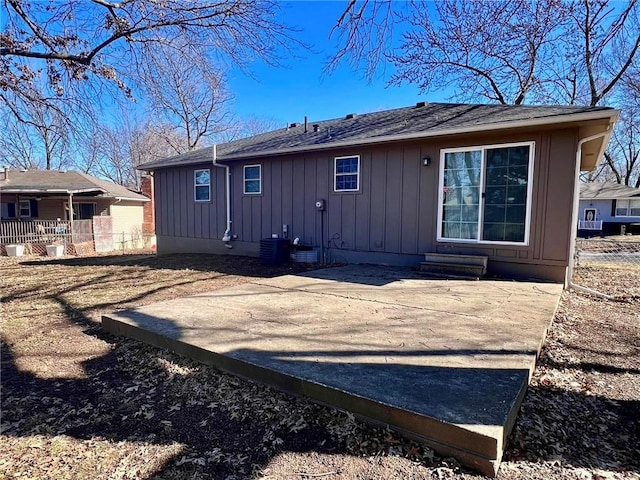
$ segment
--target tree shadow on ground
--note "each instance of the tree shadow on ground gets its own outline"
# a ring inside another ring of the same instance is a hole
[[[98,331],[100,338],[110,343],[112,349],[108,354],[83,362],[86,379],[42,379],[18,370],[10,348],[2,342],[3,434],[19,437],[39,434],[51,437],[65,435],[82,440],[104,438],[127,448],[122,442],[139,442],[157,445],[183,444],[185,448],[152,474],[155,478],[246,478],[253,476],[281,451],[355,455],[373,455],[376,451],[359,450],[362,438],[376,438],[379,450],[384,443],[382,432],[354,421],[350,423],[346,415],[212,369],[134,341],[120,338]],[[637,423],[640,406],[637,401],[615,402],[605,398],[547,388],[530,388],[505,456],[507,460],[552,461],[560,458],[569,466],[619,471],[640,472],[637,447],[640,433]],[[334,435],[346,423],[351,430],[347,435]],[[573,414],[567,417],[567,407]]]
[[[218,272],[223,274],[267,278],[303,272],[318,268],[319,264],[291,263],[276,265],[262,263],[259,258],[233,255],[179,254],[158,256],[154,254],[147,255],[107,255],[91,257],[81,257],[47,260],[32,260],[20,262],[21,265],[32,266],[54,265],[76,267],[115,266],[144,267],[152,269],[185,270],[191,270],[205,272]]]
[[[125,450],[126,442],[160,445],[183,444],[183,450],[149,474],[161,478],[250,478],[282,451],[371,455],[396,443],[385,444],[385,432],[352,420],[349,416],[238,378],[149,346],[105,333],[88,315],[88,310],[74,306],[65,295],[82,285],[76,284],[51,296],[62,306],[66,321],[84,326],[85,333],[107,342],[110,349],[108,353],[83,362],[84,378],[40,378],[19,369],[10,345],[2,339],[2,435],[16,437],[43,436],[50,439],[63,434],[80,440],[106,438]],[[510,460],[554,461],[561,457],[568,466],[640,473],[640,433],[637,420],[640,416],[640,406],[638,401],[614,401],[604,397],[546,387],[530,388],[505,457]],[[115,304],[101,303],[101,309]]]

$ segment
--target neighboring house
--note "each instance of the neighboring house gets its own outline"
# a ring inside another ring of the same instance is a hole
[[[142,170],[153,171],[156,200],[156,226],[158,253],[201,252],[259,255],[261,239],[277,235],[316,247],[327,260],[416,266],[426,252],[481,255],[489,257],[489,272],[565,282],[577,227],[577,170],[592,170],[601,158],[619,112],[605,107],[573,107],[431,104],[422,101],[415,106],[318,122],[306,123],[141,165]]]
[[[580,187],[579,232],[581,236],[602,235],[626,233],[640,233],[640,189],[613,183],[582,183]]]
[[[112,234],[124,234],[128,237],[141,234],[143,230],[145,208],[152,211],[151,200],[145,196],[109,181],[99,179],[90,175],[74,171],[12,170],[0,171],[0,221],[9,229],[8,222],[29,222],[45,224],[41,221],[59,221],[64,222],[82,220],[91,220],[95,216],[111,216]]]

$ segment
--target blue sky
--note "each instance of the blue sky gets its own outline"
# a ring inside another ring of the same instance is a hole
[[[363,113],[411,105],[421,100],[436,101],[446,101],[445,95],[422,95],[415,85],[387,86],[387,80],[392,70],[389,66],[383,77],[370,82],[362,78],[362,73],[352,71],[345,61],[331,76],[322,75],[326,60],[335,50],[335,39],[329,40],[329,33],[346,5],[347,1],[296,1],[282,4],[283,15],[287,23],[300,29],[299,38],[313,47],[313,52],[300,49],[296,52],[303,57],[289,60],[287,65],[279,68],[256,62],[250,66],[251,77],[238,70],[231,70],[228,77],[229,86],[236,99],[232,108],[239,117],[252,115],[272,118],[284,124],[303,120],[305,115],[312,121],[340,117],[348,113]]]

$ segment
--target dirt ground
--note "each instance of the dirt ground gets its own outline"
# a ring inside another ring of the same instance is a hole
[[[300,265],[272,268],[247,257],[185,256],[121,256],[52,260],[43,258],[19,259],[0,257],[0,321],[2,345],[1,381],[0,478],[61,479],[316,479],[410,479],[481,478],[419,444],[413,443],[386,429],[372,427],[349,415],[225,374],[155,348],[105,334],[98,324],[102,313],[243,283],[254,278],[292,273],[306,268]],[[640,281],[640,269],[626,269],[621,275],[609,268],[596,273],[600,283],[622,282],[630,288],[622,302],[608,301],[568,292],[564,295],[512,435],[499,474],[500,479],[579,479],[640,478],[640,298],[636,292]]]

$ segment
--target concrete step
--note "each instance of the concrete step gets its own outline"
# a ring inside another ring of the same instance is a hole
[[[453,254],[431,253],[425,253],[425,262],[430,263],[462,264],[467,265],[479,265],[485,268],[485,274],[488,262],[488,257],[480,255],[465,255]]]
[[[419,272],[420,274],[443,278],[478,279],[482,277],[486,272],[486,267],[482,265],[467,264],[432,261],[420,262]]]

